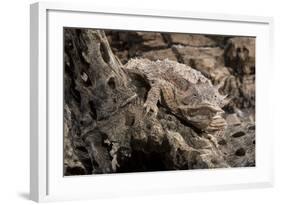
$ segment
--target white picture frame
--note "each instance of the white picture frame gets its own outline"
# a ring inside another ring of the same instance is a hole
[[[100,197],[128,196],[130,195],[215,190],[273,186],[273,132],[270,126],[272,115],[272,111],[262,108],[271,106],[270,81],[269,69],[273,69],[272,63],[273,37],[273,18],[267,17],[247,16],[191,12],[129,9],[121,8],[98,8],[94,5],[66,3],[44,3],[31,4],[30,21],[30,120],[30,199],[38,202],[58,200],[87,199],[92,199]],[[256,63],[257,72],[256,77],[257,106],[256,111],[256,168],[239,168],[210,170],[176,171],[148,173],[141,173],[64,177],[62,170],[63,163],[62,155],[63,149],[62,142],[63,138],[62,133],[62,81],[63,66],[62,61],[62,30],[63,26],[74,27],[103,28],[115,29],[177,32],[257,36]]]

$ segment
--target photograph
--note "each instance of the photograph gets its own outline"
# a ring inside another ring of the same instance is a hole
[[[63,166],[64,176],[164,171],[229,168],[256,167],[255,124],[255,94],[256,36],[235,36],[219,34],[183,33],[103,29],[97,28],[86,28],[64,27],[63,32]]]

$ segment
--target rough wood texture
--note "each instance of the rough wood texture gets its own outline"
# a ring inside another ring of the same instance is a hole
[[[157,171],[185,169],[221,168],[226,167],[255,166],[254,93],[254,72],[248,72],[247,66],[253,68],[253,60],[244,61],[240,60],[240,64],[231,63],[230,50],[232,44],[247,47],[253,45],[246,40],[207,36],[164,34],[158,33],[105,31],[90,29],[79,29],[65,28],[64,34],[64,174],[69,175],[145,171]],[[137,56],[143,59],[130,59]],[[228,95],[232,98],[226,98],[222,95]]]

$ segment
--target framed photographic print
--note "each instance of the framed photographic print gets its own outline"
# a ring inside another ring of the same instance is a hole
[[[37,3],[31,5],[31,128],[31,149],[30,153],[31,167],[30,198],[36,201],[47,201],[134,195],[139,194],[166,193],[272,186],[273,180],[272,146],[273,142],[270,126],[271,112],[263,108],[270,107],[270,75],[272,56],[272,19],[268,17],[237,16],[176,11],[159,11],[151,10],[98,8],[93,5],[84,5],[49,3]]]

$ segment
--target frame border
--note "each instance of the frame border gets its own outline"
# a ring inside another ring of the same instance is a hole
[[[38,2],[30,5],[30,199],[37,202],[42,201],[46,201],[49,194],[48,177],[48,114],[47,109],[48,93],[47,78],[48,80],[47,61],[47,14],[48,10],[64,11],[71,12],[82,12],[97,13],[116,14],[128,16],[134,15],[173,18],[177,18],[203,20],[211,20],[229,22],[242,22],[262,24],[268,24],[270,36],[270,45],[271,51],[270,56],[272,56],[273,42],[273,17],[267,17],[239,15],[221,14],[183,11],[159,10],[143,9],[121,8],[98,7],[93,4],[79,4],[68,2],[63,3],[47,2]],[[269,187],[273,186],[273,159],[271,163],[272,171],[272,176],[270,181],[262,183],[253,184],[249,184],[249,188],[255,187]],[[242,188],[246,188],[245,186],[234,185],[231,187],[222,187],[227,189]],[[208,191],[209,187],[205,187]]]

